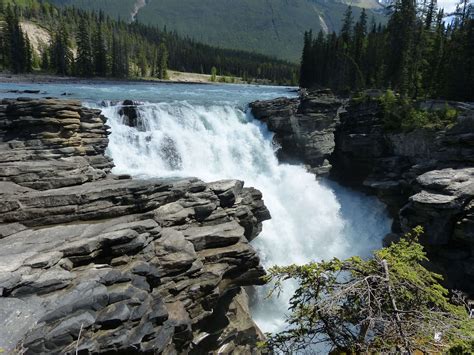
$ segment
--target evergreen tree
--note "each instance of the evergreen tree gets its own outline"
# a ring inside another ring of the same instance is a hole
[[[126,46],[117,36],[113,36],[112,47],[112,76],[120,78],[124,78],[129,76],[129,65],[128,50]]]
[[[368,87],[384,89],[391,88],[406,97],[413,98],[431,97],[474,101],[474,60],[473,5],[469,5],[466,0],[460,2],[453,21],[448,24],[445,20],[443,11],[437,12],[437,0],[426,0],[417,7],[415,0],[394,0],[391,16],[386,27],[373,21],[367,33],[367,15],[363,10],[360,17],[351,30],[352,16],[350,8],[346,12],[342,32],[338,35],[334,33],[324,36],[320,33],[314,41],[306,32],[301,65],[300,83],[302,87],[327,86],[339,91],[358,90]]]
[[[5,10],[4,41],[4,48],[5,54],[4,61],[13,73],[22,73],[31,71],[31,49],[29,40],[22,30],[20,24],[17,8],[13,8],[8,4]]]
[[[50,70],[50,63],[49,54],[47,49],[43,48],[41,52],[41,65],[40,63],[41,70],[45,71],[46,72]]]
[[[75,68],[77,75],[85,77],[94,75],[94,64],[93,59],[91,42],[90,35],[87,22],[83,16],[80,20],[76,38],[77,46],[77,55]]]
[[[158,54],[156,62],[157,62],[157,72],[156,74],[158,78],[163,80],[168,78],[167,70],[168,68],[168,51],[164,43],[161,43],[158,49]]]
[[[62,75],[67,75],[71,74],[72,65],[73,61],[73,57],[72,52],[70,48],[70,44],[69,35],[65,25],[62,21],[58,26],[56,31],[53,36],[53,39],[50,50],[50,64],[57,74]]]
[[[29,38],[25,33],[23,36],[23,48],[24,64],[23,71],[28,73],[32,71],[33,67],[33,51]]]
[[[413,75],[413,64],[412,58],[414,47],[415,28],[417,28],[416,19],[416,0],[396,0],[394,7],[394,12],[391,17],[388,24],[388,38],[390,49],[387,60],[388,65],[387,74],[387,80],[393,86],[398,88],[404,94],[409,94],[410,88],[410,79]]]
[[[355,88],[363,88],[365,85],[365,78],[362,71],[365,63],[366,40],[367,36],[367,15],[364,8],[361,13],[360,17],[354,28],[354,34],[353,57],[355,66],[353,83]]]
[[[472,348],[474,320],[469,317],[466,301],[458,295],[450,296],[448,290],[441,286],[442,277],[424,267],[428,260],[419,239],[424,229],[417,227],[398,242],[374,252],[371,258],[365,259],[355,256],[345,260],[334,259],[306,264],[271,268],[266,281],[274,281],[273,294],[281,291],[283,282],[291,278],[298,286],[291,299],[288,318],[289,327],[280,333],[269,336],[266,345],[276,353],[295,354],[310,352],[313,345],[321,344],[330,353],[338,354],[379,353],[386,354],[449,353],[450,348],[456,347],[460,350],[452,353],[469,353]]]
[[[126,78],[130,73],[131,68],[140,75],[152,75],[157,76],[159,47],[162,43],[166,44],[168,60],[161,61],[161,66],[183,71],[210,73],[212,66],[229,76],[241,76],[245,73],[249,80],[259,78],[289,84],[298,68],[295,64],[257,54],[217,48],[199,43],[187,38],[182,38],[175,32],[135,23],[131,24],[114,20],[101,13],[97,14],[70,7],[57,8],[49,2],[36,0],[8,1],[6,3],[21,3],[21,14],[24,19],[39,24],[51,34],[51,43],[46,54],[42,49],[38,51],[39,56],[28,48],[25,36],[10,36],[4,21],[0,22],[3,31],[0,31],[0,67],[10,68],[11,63],[23,63],[16,71],[25,71],[31,54],[31,65],[56,72],[64,72],[66,67],[68,75],[86,75],[88,64],[87,55],[81,55],[89,50],[80,43],[87,43],[87,40],[82,41],[85,33],[83,21],[87,23],[87,31],[91,42],[93,62],[93,75],[118,75]],[[65,22],[65,30],[70,37],[66,41],[70,50],[66,52],[66,58],[54,55],[66,49],[64,45],[65,39],[58,35],[60,22]],[[22,53],[14,53],[14,58],[24,58],[19,61],[10,61],[12,48]],[[10,37],[17,41],[14,47],[10,46]],[[116,60],[112,57],[115,51],[120,53]],[[72,49],[76,54],[75,58],[70,57]],[[114,37],[119,38],[114,47]]]
[[[312,51],[313,42],[312,35],[312,30],[304,33],[304,45],[302,55],[300,71],[300,86],[306,88],[310,87],[313,82],[312,79],[311,70],[313,58]]]
[[[93,54],[95,70],[95,75],[103,77],[107,76],[107,50],[104,36],[103,31],[103,27],[102,22],[98,22],[93,41]]]
[[[354,21],[352,11],[352,7],[350,6],[349,5],[344,16],[343,24],[341,32],[341,37],[343,42],[348,46],[351,40],[352,35],[353,21]]]

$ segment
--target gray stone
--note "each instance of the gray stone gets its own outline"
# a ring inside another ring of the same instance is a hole
[[[202,331],[204,319],[229,312],[229,304],[221,305],[222,299],[242,286],[260,284],[264,272],[256,252],[248,242],[261,231],[263,221],[271,217],[258,190],[243,187],[243,182],[235,180],[220,181],[207,184],[195,178],[135,180],[128,177],[109,175],[113,162],[103,155],[108,144],[106,120],[97,110],[83,108],[76,101],[34,100],[27,101],[3,100],[0,107],[0,141],[0,195],[2,202],[0,209],[0,347],[8,352],[21,345],[36,354],[64,353],[75,354],[77,350],[90,353],[123,353],[140,352],[187,353],[192,349],[193,333]],[[227,337],[219,339],[219,345],[242,349],[256,343],[259,330],[250,321],[240,342]],[[218,332],[231,335],[234,330],[226,330],[228,323],[218,324]],[[251,318],[245,306],[241,316]]]

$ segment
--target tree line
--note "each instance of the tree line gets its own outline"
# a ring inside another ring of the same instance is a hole
[[[305,88],[323,86],[342,92],[356,91],[369,88],[392,89],[407,97],[414,98],[427,97],[474,101],[474,5],[467,0],[460,0],[456,10],[447,20],[443,9],[438,9],[436,0],[394,0],[388,8],[390,16],[386,25],[378,24],[373,20],[369,22],[365,10],[356,21],[353,17],[351,6],[345,14],[340,34],[333,33],[326,35],[321,32],[316,36],[309,32],[305,33],[300,75],[300,85]]]
[[[59,9],[47,2],[32,1],[23,6],[4,5],[4,0],[0,0],[0,19],[2,19],[0,30],[0,43],[2,55],[0,59],[0,68],[8,69],[15,73],[21,73],[39,70],[60,75],[112,77],[122,78],[133,77],[154,77],[166,80],[168,69],[206,74],[210,74],[214,66],[219,75],[242,77],[244,80],[263,79],[280,84],[295,83],[298,69],[296,65],[262,55],[242,51],[222,49],[199,43],[189,38],[183,38],[175,32],[137,23],[130,23],[120,20],[115,20],[101,13],[89,12],[70,7]],[[32,47],[21,26],[22,21],[32,22],[47,30],[51,34],[51,39],[37,48]]]

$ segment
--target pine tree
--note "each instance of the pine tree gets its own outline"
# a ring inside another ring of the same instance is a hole
[[[388,27],[389,42],[390,48],[387,60],[388,65],[387,78],[393,87],[399,88],[402,94],[409,94],[411,85],[410,78],[413,77],[413,64],[412,58],[414,46],[414,36],[416,35],[414,29],[417,28],[416,19],[416,0],[396,0],[394,7],[394,12],[389,20]]]
[[[23,71],[28,73],[32,71],[33,67],[33,51],[29,38],[25,33],[23,36],[23,62],[24,60],[23,67]]]
[[[6,41],[7,43],[6,32],[7,30],[5,22],[2,21],[2,23],[0,23],[0,67],[5,69],[8,65],[8,61],[7,59],[9,50]],[[5,14],[4,0],[0,0],[0,15],[3,19]]]
[[[112,39],[112,76],[119,78],[124,78],[129,76],[129,65],[128,50],[126,44],[121,41],[115,34]]]
[[[300,77],[299,82],[301,87],[306,88],[310,87],[312,83],[311,76],[311,69],[313,56],[312,53],[312,47],[313,43],[312,34],[312,30],[304,33],[304,45],[302,55],[300,71]]]
[[[55,70],[57,74],[62,75],[67,75],[71,74],[72,64],[73,60],[73,56],[70,47],[69,35],[65,25],[62,21],[58,26],[53,38],[52,44],[50,50],[50,61],[51,67]]]
[[[342,29],[341,32],[341,36],[344,43],[348,46],[351,40],[352,34],[353,23],[354,21],[352,11],[352,7],[348,6],[344,16]]]
[[[40,63],[41,70],[45,71],[45,72],[49,71],[50,67],[50,63],[49,54],[47,49],[43,48],[41,52],[41,65]]]
[[[349,26],[352,22],[351,9],[346,11],[343,29],[340,34],[320,35],[314,41],[308,31],[305,34],[300,76],[301,87],[328,86],[339,91],[359,90],[367,86],[383,89],[391,88],[407,98],[417,98],[430,97],[474,101],[474,5],[469,6],[466,0],[461,1],[453,22],[448,25],[444,20],[444,13],[441,11],[436,14],[436,0],[425,1],[423,6],[417,8],[415,0],[395,0],[392,15],[386,27],[372,21],[371,28],[367,34],[367,17],[364,10],[353,28]]]
[[[104,77],[107,75],[107,51],[104,38],[103,31],[103,27],[102,22],[99,22],[94,36],[93,45],[93,55],[94,59],[95,73],[97,76]]]
[[[140,71],[140,73],[139,71],[140,76],[145,77],[147,74],[148,64],[146,56],[145,49],[142,45],[141,47],[138,56],[137,64]]]
[[[425,266],[429,261],[419,239],[423,232],[422,227],[417,227],[399,241],[374,252],[370,258],[352,257],[345,260],[333,259],[328,261],[314,262],[305,265],[275,266],[270,269],[266,279],[274,286],[269,296],[279,295],[284,283],[291,278],[297,286],[291,299],[287,320],[289,325],[279,333],[270,335],[264,344],[270,352],[290,354],[310,353],[317,344],[332,354],[390,354],[471,353],[472,348],[474,320],[469,317],[468,308],[464,304],[464,299],[453,296],[441,284],[443,277],[429,270]],[[457,351],[448,351],[455,346],[461,348]]]
[[[365,86],[365,78],[362,72],[363,68],[366,48],[367,26],[367,14],[364,8],[361,13],[360,17],[358,21],[354,27],[354,34],[353,57],[355,66],[353,83],[355,88],[359,89]]]
[[[77,55],[75,68],[77,75],[85,77],[94,75],[94,67],[90,34],[88,28],[88,24],[83,16],[80,21],[76,37],[77,47]]]
[[[5,62],[12,72],[19,73],[31,71],[31,50],[28,39],[21,29],[19,17],[17,9],[7,5],[5,12],[5,30],[4,47],[6,55]]]
[[[163,80],[167,79],[168,75],[167,73],[168,65],[168,51],[165,44],[161,43],[158,49],[157,64],[157,76],[158,78]]]

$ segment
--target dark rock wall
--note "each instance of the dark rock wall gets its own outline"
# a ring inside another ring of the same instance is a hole
[[[135,180],[109,174],[113,163],[103,155],[108,142],[106,121],[99,111],[82,108],[78,102],[49,100],[29,101],[9,100],[0,105],[0,328],[0,348],[8,352],[19,351],[29,354],[90,353],[252,353],[263,336],[251,319],[243,286],[260,284],[264,273],[257,255],[249,243],[261,230],[262,221],[270,217],[258,190],[243,187],[242,181],[230,180],[208,183],[195,179],[169,179]]]
[[[340,117],[340,123],[336,131],[336,150],[332,161],[335,168],[332,172],[336,179],[378,195],[388,206],[395,218],[394,231],[404,233],[420,224],[426,229],[422,242],[426,245],[435,270],[447,276],[447,286],[474,293],[474,249],[472,209],[472,203],[474,195],[474,106],[461,103],[452,103],[460,112],[456,123],[442,130],[425,128],[407,132],[387,132],[383,127],[383,113],[376,100],[362,103],[350,103]]]

